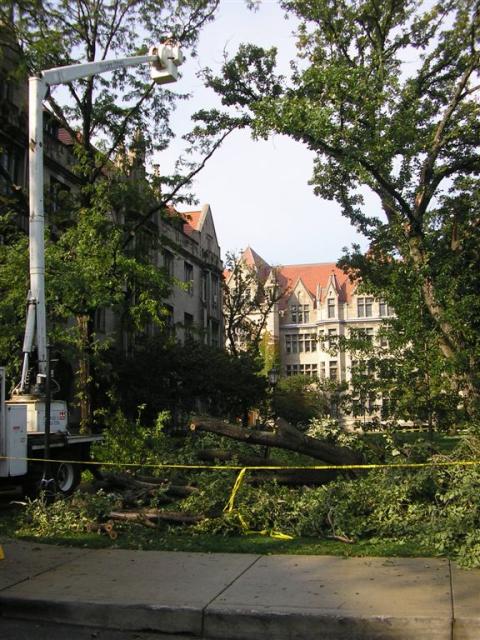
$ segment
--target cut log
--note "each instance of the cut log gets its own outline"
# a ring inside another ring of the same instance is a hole
[[[167,496],[174,498],[184,498],[199,492],[199,488],[194,486],[188,485],[170,485],[165,492]]]
[[[94,485],[100,488],[138,489],[151,489],[158,490],[160,483],[158,482],[155,483],[142,481],[128,474],[110,473],[104,473],[102,480],[94,481]],[[163,483],[167,486],[169,482],[164,480]]]
[[[115,511],[108,514],[111,520],[125,521],[142,524],[146,526],[155,527],[162,522],[166,523],[181,524],[195,524],[200,522],[206,518],[202,515],[195,515],[182,512],[151,510],[140,511]]]
[[[148,514],[149,519],[160,522],[184,524],[196,524],[206,519],[205,515],[197,515],[180,512],[168,511],[159,511],[157,512]]]
[[[263,456],[248,456],[218,448],[210,448],[201,450],[197,454],[199,459],[203,461],[210,462],[218,461],[227,462],[235,458],[237,459],[240,464],[247,466],[281,466],[285,463],[269,458],[267,459]]]
[[[140,477],[134,477],[127,474],[120,474],[108,473],[103,476],[102,480],[93,480],[93,486],[94,490],[104,489],[118,492],[122,495],[123,507],[137,506],[140,503],[147,504],[153,497],[158,504],[169,504],[180,498],[184,498],[198,491],[198,488],[188,485],[184,486],[180,485],[170,485],[167,480],[158,478],[142,476]]]
[[[362,455],[346,447],[337,446],[306,435],[282,419],[277,419],[275,431],[257,431],[243,426],[225,422],[215,418],[200,416],[193,419],[190,426],[192,430],[204,431],[228,437],[238,441],[289,450],[304,454],[329,464],[339,465],[362,464]]]
[[[262,484],[273,479],[279,484],[289,486],[322,485],[328,483],[336,478],[338,473],[334,470],[308,469],[287,469],[280,471],[257,471],[247,476],[246,481],[254,485]]]

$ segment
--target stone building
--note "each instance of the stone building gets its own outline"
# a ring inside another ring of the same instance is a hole
[[[160,221],[160,242],[161,250],[160,263],[170,275],[184,285],[175,287],[170,297],[165,300],[170,316],[170,323],[178,339],[183,340],[189,335],[209,345],[219,347],[223,346],[222,299],[221,281],[222,269],[220,250],[210,206],[206,204],[199,210],[174,215],[171,220],[163,218]]]
[[[255,270],[263,280],[272,286],[276,283],[281,294],[272,309],[266,325],[270,341],[278,355],[281,376],[303,375],[347,383],[351,380],[355,356],[343,348],[341,337],[349,338],[356,335],[382,346],[384,339],[380,331],[383,321],[392,313],[386,302],[360,292],[345,273],[333,263],[300,264],[271,267],[254,251],[249,246],[241,255],[240,260],[248,267]],[[374,407],[367,408],[369,414],[374,412]]]
[[[159,268],[165,268],[175,279],[176,284],[165,304],[170,313],[172,329],[179,340],[183,340],[186,334],[191,334],[210,345],[223,346],[221,289],[220,282],[222,270],[220,251],[210,205],[204,205],[200,210],[166,215],[159,212],[153,215],[145,227],[132,244],[142,241],[142,234],[153,234],[155,242],[150,244],[155,250],[149,250],[149,258]],[[14,210],[16,225],[28,234],[28,96],[27,83],[13,80],[10,72],[15,66],[15,51],[6,48],[0,59],[0,213]],[[58,122],[49,111],[44,110],[44,186],[46,219],[60,207],[66,194],[78,188],[80,182],[74,172],[73,140],[70,135]],[[136,180],[140,186],[146,178],[144,151],[141,147],[141,140],[135,140],[131,148],[127,150],[122,162],[126,180]],[[120,331],[116,310],[98,308],[94,326],[97,335],[111,335]],[[130,350],[132,343],[131,336],[117,336],[126,350]],[[120,210],[111,213],[121,223],[123,214]],[[8,241],[0,227],[0,243]],[[146,326],[146,332],[152,334],[155,329]]]

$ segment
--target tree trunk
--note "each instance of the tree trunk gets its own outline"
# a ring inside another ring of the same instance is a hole
[[[438,343],[441,351],[447,360],[452,360],[463,352],[468,352],[468,347],[456,334],[453,326],[448,320],[446,310],[439,302],[436,295],[434,284],[430,276],[424,276],[422,280],[422,296],[429,313],[438,329]],[[458,376],[458,383],[461,390],[466,411],[472,418],[478,414],[480,403],[480,395],[479,390],[472,380],[476,373],[474,364],[470,372],[463,373]],[[409,255],[417,272],[421,274],[426,268],[427,261],[421,237],[411,232],[408,239]]]
[[[270,458],[266,460],[264,456],[257,456],[253,455],[249,456],[243,455],[239,455],[235,452],[217,448],[210,448],[201,450],[197,453],[197,457],[202,461],[213,462],[217,460],[224,462],[230,461],[234,458],[238,459],[239,463],[246,466],[281,466],[283,463]]]
[[[193,419],[191,426],[192,430],[206,431],[231,438],[238,441],[295,451],[323,461],[328,464],[341,465],[358,464],[362,462],[362,456],[351,449],[330,444],[304,434],[281,419],[277,419],[277,427],[275,431],[258,431],[229,423],[223,422],[221,420],[208,417],[198,417]]]
[[[205,515],[195,515],[182,512],[152,510],[144,511],[121,511],[111,512],[108,516],[110,520],[124,521],[142,524],[147,527],[156,528],[160,523],[185,524],[196,524],[205,519]]]
[[[89,315],[84,314],[77,316],[77,324],[79,336],[79,358],[78,381],[78,391],[80,411],[80,429],[81,433],[89,433],[92,421],[92,403],[91,380],[91,325]]]
[[[334,480],[338,475],[339,471],[328,469],[324,471],[321,469],[289,469],[274,471],[257,471],[252,475],[247,475],[247,481],[253,485],[259,485],[274,479],[279,484],[294,487],[309,485],[323,485]]]

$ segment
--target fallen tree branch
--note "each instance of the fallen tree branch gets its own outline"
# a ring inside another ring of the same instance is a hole
[[[176,524],[197,524],[206,518],[202,515],[195,515],[182,512],[151,510],[139,510],[137,511],[114,511],[109,514],[109,519],[114,520],[131,522],[141,524],[155,529],[161,522]]]
[[[265,459],[265,457],[259,456],[247,456],[223,449],[217,448],[209,448],[198,451],[197,455],[200,460],[208,462],[213,462],[217,461],[228,462],[236,458],[240,464],[247,466],[280,466],[284,463],[271,458]]]
[[[277,420],[275,431],[257,431],[243,426],[225,422],[214,418],[200,416],[193,419],[190,426],[192,430],[204,431],[228,437],[238,441],[290,450],[301,453],[330,464],[339,465],[360,464],[362,460],[362,455],[346,447],[337,446],[306,435],[282,419]]]
[[[258,485],[273,479],[280,485],[294,486],[315,485],[322,485],[335,479],[338,473],[334,470],[308,469],[287,469],[275,471],[256,471],[254,474],[247,476],[246,481],[253,485]]]

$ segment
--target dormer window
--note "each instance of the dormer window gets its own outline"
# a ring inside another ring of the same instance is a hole
[[[334,318],[336,314],[335,311],[335,299],[333,298],[328,298],[327,301],[327,317],[330,318]]]

